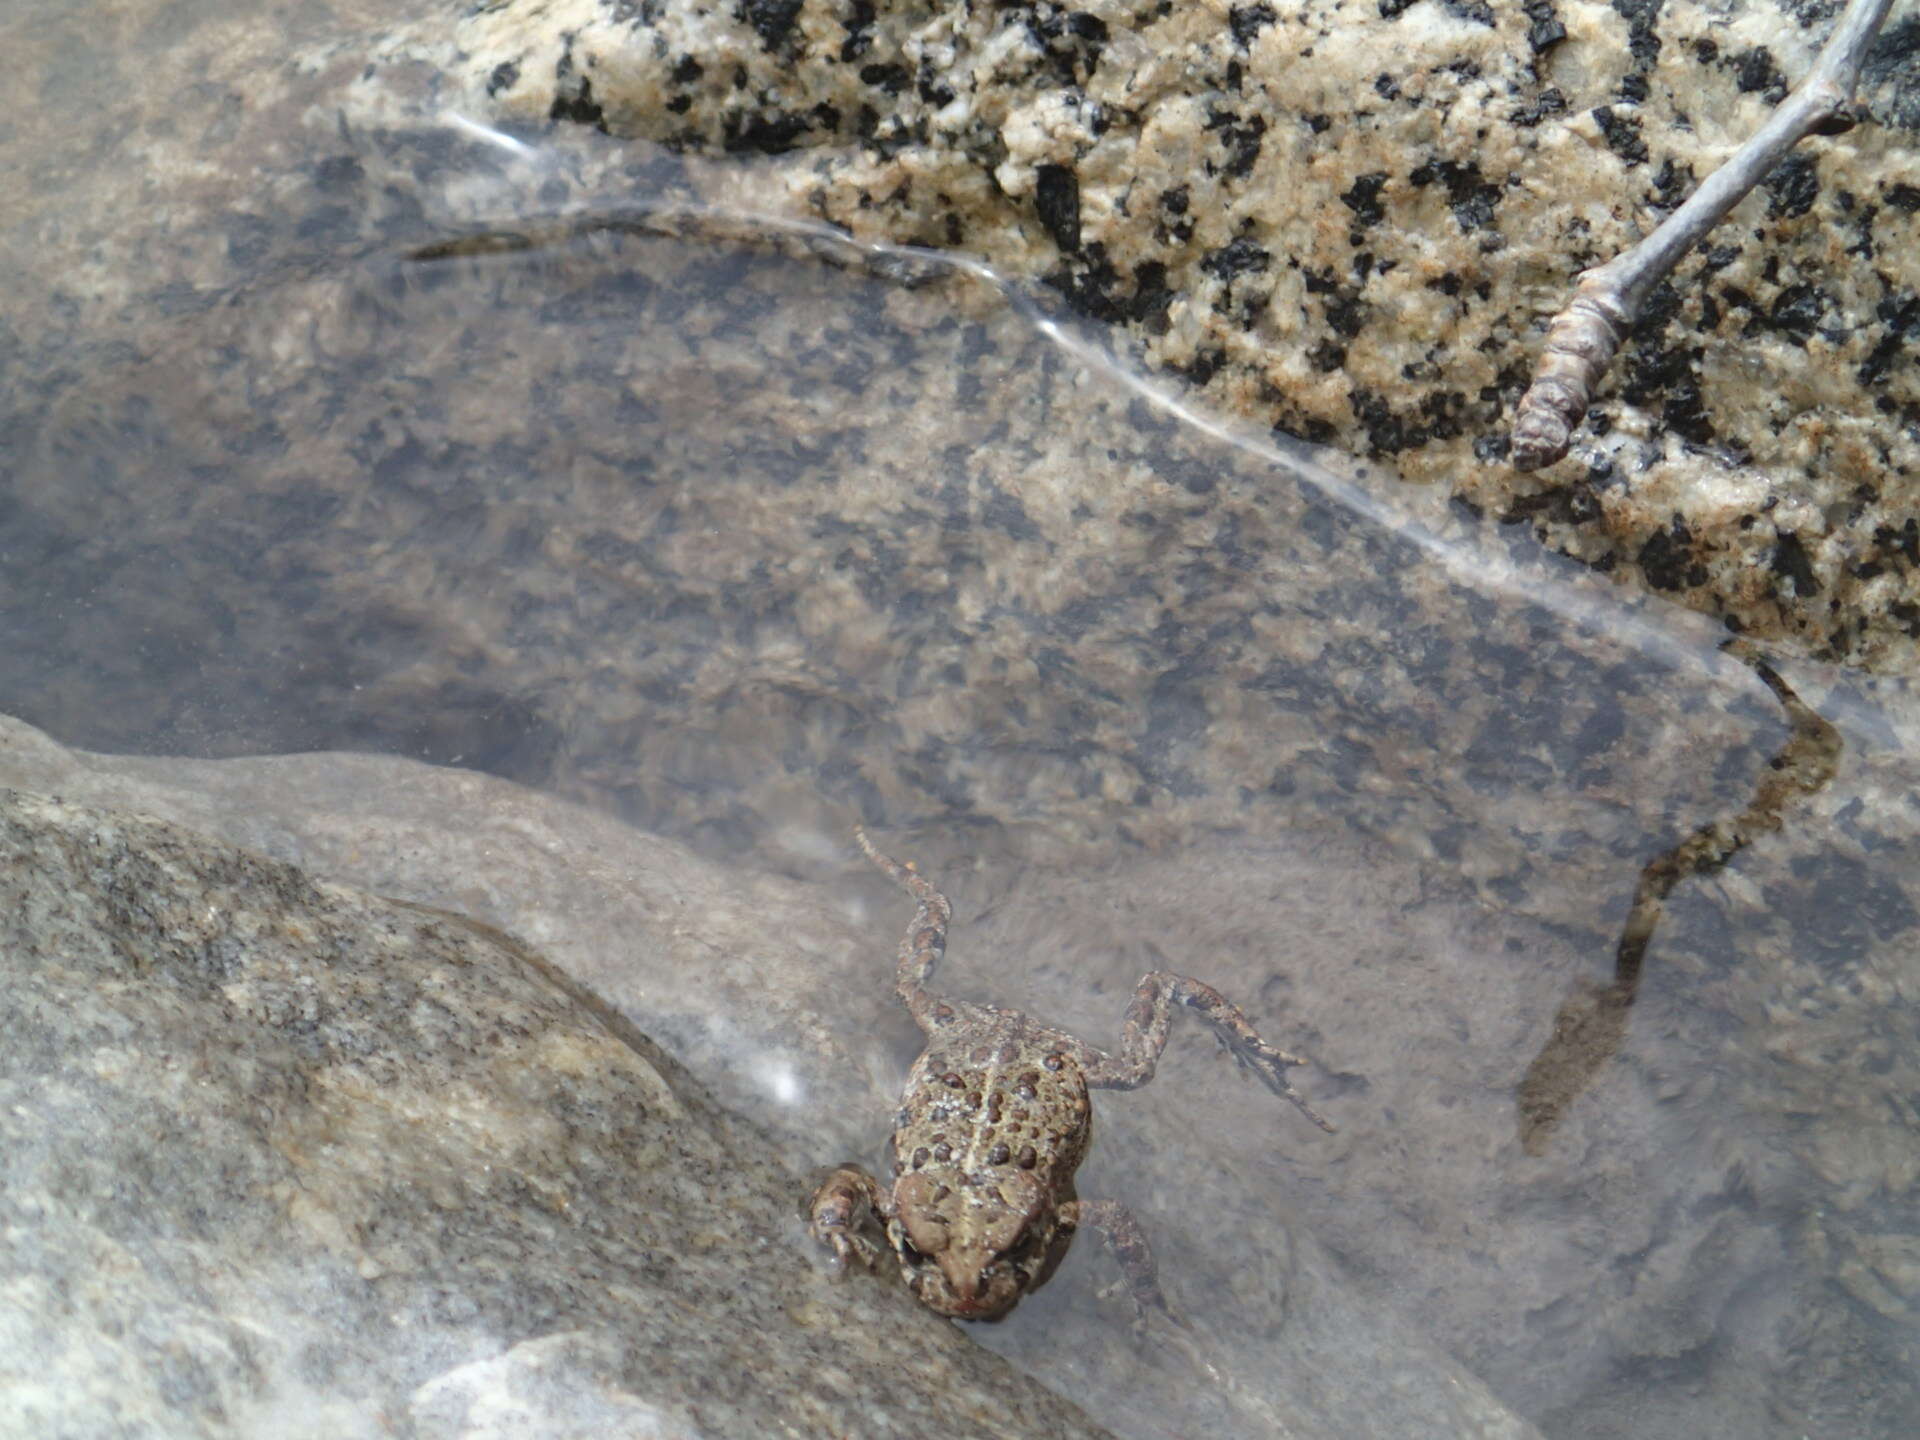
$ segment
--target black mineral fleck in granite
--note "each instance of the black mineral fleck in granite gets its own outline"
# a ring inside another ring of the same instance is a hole
[[[1217,113],[1209,117],[1206,128],[1216,133],[1220,143],[1228,154],[1222,171],[1233,178],[1244,178],[1249,175],[1258,159],[1267,125],[1266,119],[1258,115],[1250,116],[1243,122],[1231,114]]]
[[[1070,168],[1056,164],[1041,164],[1035,171],[1035,206],[1042,224],[1062,252],[1076,252],[1081,245],[1078,179]]]
[[[1548,118],[1564,114],[1568,108],[1565,96],[1557,87],[1547,87],[1528,104],[1509,113],[1511,123],[1524,128],[1532,128]]]
[[[557,91],[549,112],[551,119],[590,126],[602,133],[609,133],[601,106],[594,99],[590,80],[582,76],[576,89]]]
[[[1356,417],[1364,428],[1372,455],[1386,456],[1424,444],[1429,437],[1426,428],[1396,413],[1386,398],[1362,387],[1354,387],[1350,402]]]
[[[1265,271],[1270,264],[1271,254],[1248,237],[1241,237],[1218,249],[1208,253],[1201,262],[1203,269],[1223,280],[1231,280],[1240,275]]]
[[[872,28],[877,17],[877,10],[871,0],[853,0],[842,23],[846,31],[846,36],[839,53],[842,63],[852,63],[871,50],[873,41]]]
[[[1652,534],[1641,548],[1637,561],[1650,586],[1658,590],[1672,591],[1704,585],[1709,578],[1707,568],[1694,557],[1692,532],[1681,517],[1676,513],[1669,526]]]
[[[1642,138],[1640,122],[1636,117],[1617,114],[1610,106],[1594,108],[1593,115],[1609,148],[1630,165],[1645,162],[1649,156],[1648,147]]]
[[[775,50],[789,37],[803,7],[803,0],[744,0],[737,14],[756,31],[768,51]]]
[[[911,80],[911,74],[903,64],[876,63],[863,66],[857,72],[862,83],[879,89],[891,97],[897,97],[905,92]]]
[[[1670,210],[1677,207],[1695,187],[1692,166],[1677,166],[1671,156],[1664,159],[1652,182],[1656,203],[1664,209]]]
[[[1529,20],[1528,41],[1531,49],[1537,55],[1566,39],[1568,33],[1550,0],[1527,0],[1522,8]]]
[[[1356,177],[1351,187],[1339,196],[1343,203],[1354,212],[1356,226],[1369,227],[1382,223],[1386,214],[1378,198],[1389,177],[1383,172],[1369,172]],[[1357,233],[1352,243],[1359,244]]]
[[[1410,184],[1421,188],[1437,181],[1446,187],[1454,216],[1463,231],[1471,231],[1492,225],[1500,194],[1499,187],[1485,181],[1477,164],[1470,160],[1463,164],[1447,159],[1429,159],[1409,175]]]
[[[1886,324],[1887,330],[1858,369],[1858,381],[1863,385],[1875,385],[1884,381],[1896,361],[1911,343],[1920,342],[1920,297],[1909,292],[1882,299],[1876,309],[1876,317]],[[1910,530],[1913,522],[1908,520]]]
[[[1775,575],[1793,581],[1797,595],[1817,594],[1820,588],[1805,548],[1798,536],[1790,531],[1779,533],[1771,562],[1771,569]]]
[[[1328,373],[1338,370],[1346,363],[1347,355],[1346,347],[1324,337],[1310,349],[1307,356],[1309,363],[1317,372]]]
[[[1134,298],[1107,254],[1103,244],[1095,242],[1085,246],[1076,256],[1073,265],[1063,265],[1047,277],[1046,283],[1067,297],[1074,307],[1095,318],[1108,321],[1122,320],[1130,315]]]
[[[1768,310],[1766,324],[1774,330],[1786,334],[1803,344],[1812,335],[1826,307],[1825,296],[1815,287],[1802,284],[1783,289]]]
[[[1863,87],[1877,92],[1880,99],[1874,110],[1874,118],[1881,123],[1897,126],[1907,132],[1920,132],[1920,13],[1910,13],[1903,19],[1895,19],[1884,29],[1869,53],[1863,72]]]
[[[1628,21],[1628,49],[1636,69],[1644,69],[1652,66],[1659,56],[1661,41],[1655,29],[1665,0],[1613,0],[1613,9]]]
[[[1229,9],[1229,27],[1237,44],[1243,49],[1250,45],[1262,29],[1274,23],[1277,18],[1276,12],[1267,3],[1260,3],[1250,6],[1235,6]]]
[[[806,118],[789,112],[770,115],[728,115],[723,124],[723,145],[728,153],[758,153],[774,155],[790,150],[811,127]]]
[[[1804,215],[1811,209],[1819,194],[1816,158],[1811,154],[1795,152],[1784,158],[1767,177],[1763,184],[1769,196],[1768,216],[1771,220]]]
[[[1325,323],[1338,334],[1349,340],[1357,336],[1365,324],[1368,311],[1358,288],[1342,285],[1330,270],[1307,270],[1302,273],[1308,294],[1319,294],[1329,297],[1324,303]]]
[[[1766,49],[1757,47],[1744,52],[1734,59],[1737,83],[1743,93],[1759,92],[1771,103],[1778,103],[1785,98],[1788,88],[1771,55]]]
[[[1135,275],[1135,294],[1130,310],[1132,317],[1146,326],[1150,333],[1165,334],[1169,324],[1169,311],[1174,298],[1173,292],[1167,283],[1167,268],[1162,261],[1149,261],[1141,266]]]

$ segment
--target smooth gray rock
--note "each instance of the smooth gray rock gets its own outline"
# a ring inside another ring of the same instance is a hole
[[[959,1413],[969,1434],[1093,1438],[1104,1431],[888,1286],[832,1286],[794,1241],[797,1176],[774,1162],[764,1135],[716,1107],[651,1042],[507,937],[457,917],[364,896],[162,822],[8,792],[0,795],[0,1227],[8,1260],[0,1293],[0,1431],[12,1435],[766,1436],[774,1434],[951,1437]]]
[[[423,1434],[478,1434],[512,1414],[552,1435],[589,1422],[636,1434],[663,1422],[696,1434],[925,1434],[925,1415],[968,1414],[967,1434],[1088,1434],[1087,1423],[973,1343],[995,1343],[1015,1366],[1065,1389],[1124,1436],[1190,1420],[1245,1434],[1533,1435],[1463,1369],[1348,1287],[1339,1265],[1239,1172],[1191,1176],[1192,1225],[1163,1221],[1162,1265],[1192,1330],[1133,1333],[1126,1309],[1087,1293],[1107,1277],[1097,1253],[1031,1303],[1038,1323],[962,1329],[918,1309],[890,1274],[828,1281],[796,1219],[806,1166],[837,1158],[885,1124],[871,1071],[889,1064],[825,1013],[809,970],[885,973],[884,956],[823,962],[820,947],[859,956],[850,923],[789,882],[736,877],[663,842],[487,778],[358,756],[212,763],[85,757],[0,721],[0,778],[181,816],[344,870],[422,903],[377,901],[163,822],[7,792],[4,958],[16,996],[7,1091],[42,1118],[4,1137],[30,1164],[2,1191],[32,1283],[14,1293],[13,1328],[53,1335],[66,1349],[16,1413],[78,1426],[137,1396],[163,1434],[201,1425],[228,1434],[317,1398],[344,1434],[404,1405]],[[541,928],[630,1014],[657,1015],[767,1128],[719,1110],[627,1020],[504,934],[437,908],[464,887],[468,899]],[[214,1354],[192,1353],[199,1389],[166,1389],[165,1358],[130,1340],[96,1351],[90,1338],[154,1307],[188,1313]],[[64,1329],[49,1297],[61,1286],[96,1290],[85,1318]],[[129,1253],[141,1283],[108,1291],[99,1256],[110,1245]],[[64,1191],[85,1213],[46,1208],[41,1177],[80,1171]],[[158,1054],[191,1077],[152,1084]],[[573,890],[553,885],[580,858]]]

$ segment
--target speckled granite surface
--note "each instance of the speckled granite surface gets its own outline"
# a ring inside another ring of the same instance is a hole
[[[1441,485],[1597,567],[1768,636],[1854,662],[1911,669],[1920,600],[1920,14],[1899,6],[1868,72],[1874,124],[1804,147],[1685,264],[1632,337],[1570,459],[1534,478],[1503,464],[1505,426],[1552,314],[1578,271],[1639,237],[1754,126],[1809,62],[1834,3],[1420,0],[943,7],[764,0],[724,7],[683,0],[513,0],[476,8],[457,26],[459,104],[539,128],[552,117],[703,152],[784,155],[766,176],[790,207],[873,237],[974,251],[1017,276],[1040,278],[1136,335],[1151,363],[1201,382],[1209,398],[1263,424],[1391,461],[1404,475]]]

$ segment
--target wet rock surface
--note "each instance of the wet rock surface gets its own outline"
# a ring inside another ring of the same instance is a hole
[[[0,1319],[8,1335],[0,1419],[14,1433],[77,1434],[129,1426],[155,1433],[414,1434],[646,1434],[753,1436],[772,1432],[950,1436],[954,1406],[984,1435],[1090,1437],[1107,1432],[888,1291],[830,1286],[792,1241],[791,1195],[801,1178],[771,1162],[764,1136],[711,1105],[675,1064],[504,937],[460,919],[358,895],[163,823],[9,793],[0,798],[0,956],[8,998],[0,1075],[8,1165],[0,1196],[10,1259]]]
[[[0,696],[71,744],[209,755],[354,746],[486,770],[583,801],[601,814],[555,829],[488,802],[499,824],[405,814],[409,768],[378,760],[275,772],[351,817],[287,849],[298,828],[237,786],[230,838],[363,888],[478,917],[528,939],[618,1004],[803,1170],[878,1144],[914,1039],[886,988],[899,899],[845,849],[855,818],[939,876],[956,897],[955,988],[1107,1038],[1140,971],[1170,961],[1218,984],[1319,1067],[1301,1083],[1343,1132],[1301,1139],[1185,1033],[1155,1086],[1105,1108],[1084,1189],[1134,1205],[1185,1296],[1232,1302],[1221,1343],[1257,1346],[1348,1316],[1316,1236],[1375,1311],[1441,1341],[1508,1404],[1556,1436],[1912,1434],[1913,965],[1913,702],[1905,687],[1797,663],[1788,678],[1842,733],[1837,773],[1719,871],[1669,894],[1638,992],[1537,1155],[1528,1153],[1523,1078],[1610,970],[1644,866],[1751,803],[1787,732],[1778,703],[1702,621],[1542,563],[1528,534],[1476,524],[1433,487],[1384,507],[1280,456],[1209,440],[1115,376],[1035,335],[995,292],[914,261],[688,216],[682,201],[764,206],[820,155],[713,166],[566,123],[517,156],[450,120],[468,101],[416,36],[385,43],[391,5],[265,18],[169,6],[166,44],[139,8],[45,14],[5,35],[32,75],[0,143],[23,158],[0,225],[16,282],[1,300]],[[1103,1325],[1097,1250],[978,1342],[1074,1374]],[[673,873],[683,904],[618,912],[609,942],[569,946],[551,916],[633,888],[626,866]],[[1378,1332],[1359,1322],[1294,1371],[1234,1362],[1339,1415],[1342,1353],[1380,1370]],[[1152,1414],[1137,1350],[1116,1342],[1107,1402]],[[447,844],[454,876],[419,894],[386,855]],[[1041,258],[1072,237],[1072,186],[1048,171]],[[234,770],[207,763],[164,787],[200,815]],[[558,1341],[511,1362],[507,1378],[599,1361]],[[1692,575],[1692,522],[1653,552],[1662,574]],[[29,790],[107,782],[85,759]],[[1258,279],[1244,248],[1211,279]],[[857,936],[831,910],[850,894],[863,906]],[[661,838],[631,853],[617,815]],[[643,933],[659,972],[625,967]]]
[[[482,769],[588,800],[706,852],[817,874],[819,835],[933,819],[1059,858],[1168,844],[1199,824],[1270,836],[1310,815],[1367,839],[1419,833],[1494,896],[1520,895],[1545,854],[1574,857],[1658,834],[1673,797],[1734,802],[1746,779],[1698,763],[1727,749],[1765,754],[1773,706],[1735,666],[1703,682],[1717,702],[1675,714],[1673,686],[1713,641],[1710,626],[1652,627],[1593,577],[1542,566],[1442,505],[1411,516],[1368,514],[1273,456],[1214,440],[1064,353],[975,281],[934,271],[901,276],[845,247],[675,223],[648,211],[613,231],[558,230],[544,248],[493,253],[386,251],[212,300],[184,320],[144,321],[84,352],[98,367],[29,389],[17,423],[26,440],[0,597],[17,621],[0,673],[24,718],[93,748],[223,753],[361,747]],[[470,209],[531,205],[542,180],[446,164]],[[1615,798],[1572,809],[1541,797],[1556,780],[1634,776]],[[360,185],[386,194],[407,151],[369,139]],[[1529,817],[1522,832],[1488,822],[1509,806]]]
[[[40,405],[67,411],[91,348],[156,361],[153,316],[183,320],[364,254],[446,239],[447,230],[676,195],[816,216],[857,234],[974,252],[1125,332],[1150,363],[1253,422],[1380,459],[1618,579],[1824,656],[1898,672],[1912,669],[1920,596],[1912,516],[1918,429],[1914,20],[1896,14],[1869,67],[1868,125],[1804,147],[1685,264],[1631,339],[1569,461],[1529,478],[1503,464],[1505,420],[1576,272],[1642,234],[1738,141],[1809,62],[1835,7],[1746,3],[1270,6],[949,11],[812,4],[712,9],[571,0],[450,12],[348,4],[271,19],[176,4],[162,45],[142,5],[24,15],[8,33],[29,96],[1,138],[23,191],[0,229],[21,286],[9,302],[0,373],[28,416],[3,419],[11,444],[46,429]],[[501,124],[564,153],[512,204],[483,205],[450,116]],[[262,393],[230,417],[234,445],[284,441],[257,408],[289,368],[314,365],[350,336],[292,325],[238,367]],[[581,161],[570,140],[626,136],[616,158]]]
[[[1556,1008],[1593,988],[1612,938],[1478,904],[1445,870],[1388,847],[1355,848],[1321,833],[1265,845],[1195,834],[1181,849],[1062,869],[1010,864],[950,833],[897,842],[953,894],[958,912],[944,978],[958,995],[1016,1005],[1099,1041],[1111,1038],[1139,973],[1173,965],[1218,983],[1278,1041],[1316,1061],[1298,1083],[1342,1130],[1320,1136],[1232,1073],[1197,1030],[1177,1030],[1154,1086],[1101,1099],[1081,1192],[1128,1203],[1149,1229],[1171,1297],[1194,1321],[1202,1356],[1235,1383],[1223,1395],[1164,1345],[1140,1350],[1098,1247],[1078,1246],[1059,1276],[1002,1323],[965,1332],[1082,1401],[1123,1435],[1131,1418],[1215,1413],[1224,1425],[1286,1424],[1334,1434],[1376,1402],[1411,1428],[1441,1394],[1421,1335],[1430,1335],[1552,1436],[1902,1434],[1918,1401],[1901,1357],[1913,1320],[1903,1218],[1916,1183],[1912,1122],[1899,1108],[1912,1076],[1915,909],[1889,857],[1912,849],[1897,747],[1848,762],[1840,776],[1716,876],[1675,892],[1613,1054],[1537,1146],[1520,1098],[1524,1074],[1554,1036]],[[847,848],[832,878],[807,884],[711,863],[597,816],[483,777],[368,756],[191,762],[77,755],[10,725],[0,782],[176,818],[439,912],[456,907],[523,936],[708,1076],[770,1150],[763,1160],[790,1178],[824,1162],[875,1155],[918,1038],[890,994],[891,951],[905,917],[896,894]],[[1594,925],[1623,919],[1632,867],[1601,863],[1568,888],[1605,891]],[[796,1185],[776,1222],[801,1257]],[[899,1289],[893,1280],[861,1275],[828,1296]],[[1478,1402],[1442,1424],[1496,1426]]]
[[[1565,554],[1768,638],[1791,638],[1823,656],[1910,670],[1920,623],[1920,572],[1910,524],[1920,477],[1920,192],[1912,183],[1920,112],[1920,22],[1896,16],[1867,69],[1867,126],[1799,148],[1661,289],[1627,344],[1568,460],[1535,478],[1505,464],[1505,430],[1538,356],[1543,327],[1582,270],[1628,246],[1689,194],[1807,70],[1838,6],[1749,3],[1378,3],[948,7],[627,5],[610,0],[487,6],[459,26],[461,104],[521,125],[581,124],[698,153],[783,156],[767,177],[793,208],[869,237],[969,251],[1061,291],[1076,308],[1130,331],[1148,360],[1258,423],[1375,458],[1530,528]]]
[[[74,755],[14,722],[0,722],[0,786],[30,782],[232,829],[428,902],[457,896],[547,931],[557,957],[605,984],[622,1011],[705,1028],[686,1050],[761,1110],[782,1095],[766,1129],[721,1110],[618,1011],[501,932],[434,906],[376,899],[156,818],[0,792],[0,959],[10,1000],[0,1081],[10,1162],[0,1196],[15,1262],[0,1317],[11,1336],[0,1420],[57,1434],[130,1414],[157,1430],[244,1434],[324,1415],[332,1434],[377,1433],[386,1413],[427,1435],[579,1433],[947,1435],[1057,1436],[1107,1434],[1018,1370],[1076,1385],[1128,1435],[1154,1433],[1145,1415],[1285,1434],[1531,1435],[1472,1376],[1348,1290],[1336,1261],[1275,1215],[1257,1251],[1235,1242],[1237,1286],[1273,1285],[1265,1330],[1233,1335],[1194,1276],[1168,1275],[1193,1301],[1195,1330],[1146,1335],[1073,1283],[1082,1320],[1025,1332],[1008,1365],[917,1305],[890,1276],[828,1280],[798,1222],[806,1164],[841,1154],[885,1116],[823,999],[808,934],[855,950],[848,921],[797,885],[724,875],[680,849],[496,781],[397,762],[338,757],[212,765]],[[1182,1239],[1206,1252],[1244,1200]]]

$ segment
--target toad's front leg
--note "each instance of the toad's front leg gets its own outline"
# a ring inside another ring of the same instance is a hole
[[[858,1232],[865,1209],[885,1220],[886,1197],[878,1181],[861,1167],[845,1163],[834,1170],[816,1190],[809,1204],[809,1232],[816,1242],[833,1249],[835,1270],[843,1270],[850,1258],[872,1268],[879,1258],[879,1248]]]
[[[1175,1004],[1192,1011],[1208,1024],[1239,1064],[1250,1069],[1275,1093],[1290,1101],[1318,1126],[1331,1133],[1336,1128],[1316,1112],[1286,1081],[1285,1067],[1309,1063],[1305,1059],[1266,1044],[1237,1006],[1207,984],[1172,972],[1154,970],[1141,978],[1125,1018],[1118,1055],[1109,1055],[1086,1046],[1081,1060],[1088,1084],[1096,1088],[1133,1089],[1149,1082],[1165,1046]]]

